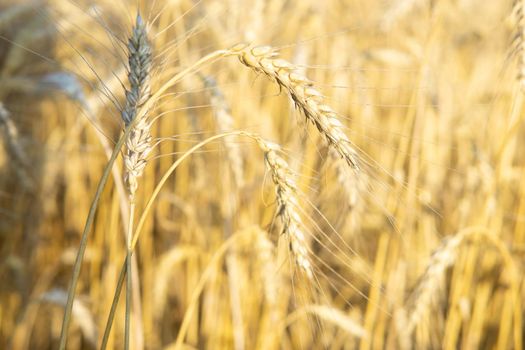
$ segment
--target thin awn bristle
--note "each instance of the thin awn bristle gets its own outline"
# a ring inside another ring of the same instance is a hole
[[[230,49],[231,55],[236,55],[244,65],[259,73],[262,73],[275,82],[288,93],[296,105],[304,114],[307,120],[312,121],[326,141],[335,151],[355,172],[359,172],[360,168],[356,151],[352,148],[350,140],[345,134],[343,125],[338,118],[336,113],[332,108],[325,104],[323,95],[314,87],[312,82],[305,77],[297,73],[295,68],[292,64],[285,60],[276,58],[276,53],[274,49],[266,46],[260,47],[244,44],[240,44]]]
[[[143,106],[150,97],[150,75],[152,56],[152,49],[147,34],[147,30],[142,18],[138,15],[132,34],[128,42],[128,59],[129,65],[128,80],[131,87],[126,92],[126,99],[125,106],[122,112],[122,118],[125,124],[128,125],[133,122],[134,124],[126,143],[126,149],[124,160],[126,171],[125,180],[131,197],[134,197],[138,184],[137,180],[143,173],[147,161],[147,157],[151,150],[151,135],[150,133],[151,123],[146,116],[146,113],[140,113],[139,120],[135,120],[139,108]]]
[[[288,164],[277,152],[279,148],[278,146],[265,141],[259,138],[255,138],[265,154],[265,162],[272,175],[272,179],[275,186],[278,207],[277,212],[282,224],[282,233],[288,239],[291,253],[297,266],[309,279],[313,279],[313,269],[309,257],[307,245],[304,233],[302,228],[303,224],[300,216],[298,212],[299,207],[299,203],[296,195],[297,191],[296,185]]]

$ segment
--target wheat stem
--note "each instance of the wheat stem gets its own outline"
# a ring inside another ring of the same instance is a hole
[[[132,127],[132,123],[126,127],[124,133],[118,141],[99,181],[93,201],[92,201],[81,238],[73,269],[73,273],[69,287],[68,294],[61,330],[59,350],[65,350],[67,342],[67,334],[71,318],[74,296],[80,273],[81,266],[87,244],[88,235],[91,229],[98,206],[99,201],[108,179],[113,165],[116,160],[125,141],[129,135]]]
[[[129,219],[128,232],[126,238],[127,242],[126,259],[126,269],[127,273],[126,284],[126,300],[125,323],[125,344],[124,348],[129,350],[130,342],[131,309],[132,301],[132,277],[131,269],[132,267],[131,263],[132,245],[131,247],[134,215],[135,209],[135,203],[131,201],[130,206],[130,212]]]

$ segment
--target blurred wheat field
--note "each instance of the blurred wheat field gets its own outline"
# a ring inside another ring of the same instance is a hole
[[[58,349],[68,290],[81,237],[98,184],[115,144],[125,127],[121,115],[127,96],[128,42],[139,11],[144,19],[152,49],[150,93],[163,92],[148,107],[152,148],[134,196],[128,196],[124,149],[116,162],[97,207],[81,269],[67,339],[67,349],[99,349],[126,254],[127,234],[138,226],[140,234],[131,259],[131,349],[523,349],[523,276],[525,245],[525,180],[523,70],[523,1],[425,0],[326,0],[190,0],[166,1],[0,0],[0,294],[0,349]],[[315,118],[307,114],[313,110],[326,112],[331,128],[344,131],[341,144],[355,156],[357,167],[337,153]],[[107,349],[125,348],[125,287],[115,314]],[[148,206],[156,188],[172,166],[177,166]],[[205,56],[218,50],[228,51],[192,69]],[[162,91],[169,80],[179,76],[175,84]],[[269,62],[276,69],[275,74],[264,69]]]

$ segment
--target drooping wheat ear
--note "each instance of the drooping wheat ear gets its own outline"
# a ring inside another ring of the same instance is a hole
[[[121,115],[126,125],[133,123],[132,129],[126,142],[126,148],[124,160],[126,170],[125,181],[131,198],[133,198],[137,189],[138,185],[137,179],[142,175],[147,161],[147,157],[151,150],[151,136],[150,132],[151,124],[144,111],[138,114],[139,108],[143,106],[150,97],[150,74],[152,55],[151,45],[147,36],[147,29],[140,15],[137,15],[136,23],[131,36],[128,42],[128,61],[129,65],[128,80],[131,87],[126,92],[126,99],[124,108]],[[139,116],[139,120],[134,119]]]
[[[6,149],[11,159],[15,165],[15,168],[19,177],[26,188],[31,189],[34,187],[34,183],[28,174],[28,169],[30,169],[30,164],[28,158],[21,145],[17,128],[11,119],[8,111],[4,107],[0,101],[0,129],[3,134],[3,138]]]
[[[265,75],[276,83],[288,93],[296,105],[304,114],[307,120],[313,123],[328,143],[336,152],[355,172],[359,172],[360,168],[356,151],[353,148],[349,139],[345,133],[343,125],[338,118],[337,114],[332,108],[325,104],[323,95],[315,88],[310,80],[300,74],[296,73],[294,65],[282,59],[276,58],[277,53],[273,48],[266,46],[254,46],[246,44],[239,44],[230,49],[230,54],[238,57],[241,63],[257,72]]]
[[[228,103],[224,95],[218,86],[216,82],[212,77],[207,76],[202,78],[206,86],[209,90],[211,103],[215,117],[218,131],[222,133],[225,132],[229,132],[234,130],[234,120]],[[237,147],[230,142],[224,141],[224,145],[226,149],[226,153],[236,186],[243,187],[244,181],[243,158],[239,147]]]
[[[258,144],[265,154],[265,162],[272,175],[272,179],[275,185],[277,205],[277,214],[280,218],[282,225],[282,234],[288,239],[291,253],[296,265],[309,279],[313,279],[313,269],[309,257],[307,245],[304,233],[302,220],[299,214],[299,203],[297,197],[297,189],[293,174],[290,171],[288,163],[278,154],[279,146],[268,142],[258,137],[254,137]]]
[[[515,0],[513,6],[513,10],[515,21],[515,34],[514,39],[512,44],[513,50],[518,57],[518,81],[522,90],[525,91],[525,0]]]

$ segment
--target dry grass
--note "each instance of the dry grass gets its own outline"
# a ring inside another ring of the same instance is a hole
[[[523,275],[525,244],[525,178],[523,72],[523,1],[330,1],[142,1],[139,12],[134,1],[7,0],[0,3],[0,323],[0,349],[57,349],[73,268],[84,230],[87,241],[67,335],[67,349],[100,349],[112,305],[115,312],[106,348],[160,349],[523,349]],[[113,168],[103,171],[124,128],[128,132]],[[114,295],[121,287],[128,298],[113,306]],[[95,193],[100,193],[97,209],[89,212]],[[127,280],[119,273],[124,265],[131,273]],[[103,191],[97,192],[98,182],[108,177]],[[144,22],[135,22],[138,11]]]

